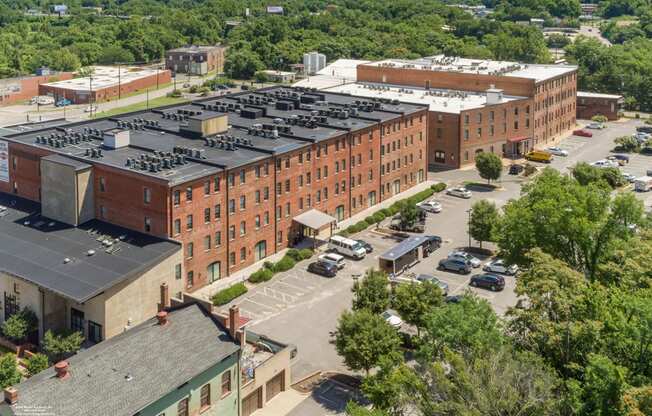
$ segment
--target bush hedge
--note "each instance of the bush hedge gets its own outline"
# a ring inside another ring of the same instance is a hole
[[[248,290],[244,283],[239,283],[218,292],[213,296],[212,301],[215,306],[220,306],[224,305],[228,303],[232,300],[246,293]]]
[[[264,282],[269,280],[273,277],[274,273],[273,271],[267,268],[262,268],[257,271],[251,274],[249,278],[249,282],[254,283],[259,283]]]
[[[279,261],[275,263],[273,271],[276,273],[287,271],[293,268],[296,264],[296,263],[292,258],[287,255],[285,255]]]
[[[441,192],[446,189],[446,184],[442,182],[441,182],[431,186],[431,189],[435,192]]]

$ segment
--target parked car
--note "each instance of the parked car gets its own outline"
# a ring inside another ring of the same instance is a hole
[[[605,124],[598,122],[590,122],[586,127],[590,129],[602,129],[606,128]]]
[[[468,261],[471,265],[471,266],[475,268],[480,267],[481,263],[479,259],[464,251],[458,250],[459,251],[454,251],[450,253],[449,252],[448,258],[451,259],[456,259]]]
[[[509,275],[515,275],[518,271],[518,265],[508,265],[501,259],[495,259],[485,264],[483,268],[484,271],[488,272],[504,274]]]
[[[640,192],[645,192],[649,191],[652,187],[652,177],[648,176],[644,176],[642,177],[636,178],[634,182],[634,187],[635,191]]]
[[[449,295],[451,296],[446,296],[445,301],[447,303],[460,303],[463,298],[463,295]]]
[[[524,168],[522,165],[518,164],[514,164],[510,165],[508,173],[511,175],[517,175],[521,173],[524,169]]]
[[[650,139],[651,135],[647,133],[641,132],[636,132],[632,137],[636,139],[639,143],[643,143]]]
[[[634,183],[636,179],[636,176],[632,174],[623,172],[622,175],[625,180],[630,183]]]
[[[381,317],[390,325],[395,328],[400,328],[403,322],[398,313],[393,310],[389,309],[381,313]]]
[[[471,198],[472,194],[469,190],[463,187],[458,187],[454,188],[450,188],[446,190],[446,194],[462,198],[467,199]]]
[[[607,168],[618,167],[618,163],[614,161],[606,159],[602,159],[604,160],[599,160],[590,164],[592,166],[600,168]]]
[[[490,273],[484,273],[482,274],[474,275],[470,281],[470,285],[476,287],[486,288],[495,291],[503,290],[505,285],[505,281],[503,277],[496,274]]]
[[[450,271],[454,271],[463,274],[467,274],[471,273],[472,267],[468,261],[456,259],[447,259],[449,258],[440,260],[439,265],[439,269],[444,270]]]
[[[60,107],[67,106],[71,105],[73,103],[68,99],[62,99],[58,101],[57,101],[55,105],[56,107]]]
[[[356,241],[365,249],[366,253],[372,253],[373,251],[373,246],[364,240],[363,240],[357,239],[359,240],[354,240]]]
[[[425,201],[418,204],[416,205],[425,211],[434,213],[438,213],[442,211],[442,207],[441,203],[435,200],[431,200],[429,201]]]
[[[434,276],[426,274],[421,274],[416,277],[416,280],[421,283],[428,282],[429,282],[438,286],[441,290],[444,296],[448,295],[449,288],[448,284],[442,281],[441,281]]]
[[[345,266],[344,257],[338,254],[334,253],[326,253],[318,256],[318,261],[322,263],[329,264],[333,266],[337,267],[337,269],[341,269]]]
[[[560,148],[561,147],[549,147],[545,150],[552,154],[558,156],[568,156],[568,151]]]
[[[619,164],[622,165],[629,163],[629,156],[621,154],[613,154],[615,155],[611,155],[606,159],[618,161]]]
[[[309,264],[307,270],[312,273],[327,277],[335,277],[338,271],[337,267],[329,263],[326,263],[318,261]]]
[[[97,107],[95,106],[89,106],[84,109],[85,114],[86,113],[97,112]]]
[[[553,159],[552,154],[546,151],[536,150],[530,152],[525,155],[525,159],[531,161],[546,163],[550,163]]]
[[[652,134],[652,126],[646,125],[644,126],[640,126],[636,128],[637,133],[638,132],[641,132],[649,134]]]
[[[366,251],[364,247],[355,240],[350,239],[339,235],[333,235],[329,240],[328,249],[336,252],[343,255],[357,259],[361,259],[365,257]]]
[[[593,133],[584,129],[573,130],[573,135],[584,137],[592,137],[593,135]]]

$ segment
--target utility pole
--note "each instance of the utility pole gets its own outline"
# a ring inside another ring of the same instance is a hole
[[[469,242],[468,245],[469,250],[471,246],[471,245],[470,222],[471,224],[471,214],[473,210],[472,209],[468,209],[467,211],[468,215],[467,230]]]
[[[120,63],[118,63],[118,99],[121,99],[121,72]]]
[[[89,98],[90,108],[90,117],[92,120],[93,116],[93,92],[92,85],[93,77],[92,72],[89,76],[89,84],[90,94]]]

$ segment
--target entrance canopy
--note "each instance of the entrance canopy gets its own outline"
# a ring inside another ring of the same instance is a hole
[[[294,221],[309,228],[313,230],[319,230],[328,225],[332,224],[336,222],[335,218],[327,214],[315,209],[312,209],[308,211],[297,216],[293,218]]]
[[[510,138],[507,140],[512,143],[517,143],[528,139],[528,137],[526,136],[520,136],[516,137]]]

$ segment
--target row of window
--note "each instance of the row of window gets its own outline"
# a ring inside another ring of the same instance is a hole
[[[211,384],[205,384],[200,389],[200,412],[204,411],[211,406],[212,402],[211,395]],[[231,377],[231,371],[229,370],[222,374],[221,385],[221,397],[223,398],[232,392]],[[177,402],[177,411],[176,416],[190,416],[189,404],[191,398],[187,397]],[[158,416],[167,416],[164,412]]]
[[[476,120],[475,120],[477,124],[481,124],[483,121],[483,113],[479,111],[476,115]],[[464,124],[466,125],[470,124],[470,114],[464,114]],[[492,122],[495,120],[495,111],[489,111],[489,121]],[[519,115],[519,107],[514,107],[513,113],[515,117]],[[507,109],[503,107],[503,119],[507,119]],[[525,108],[525,114],[530,114],[530,107],[528,104]],[[438,116],[438,121],[441,121],[441,115]]]

